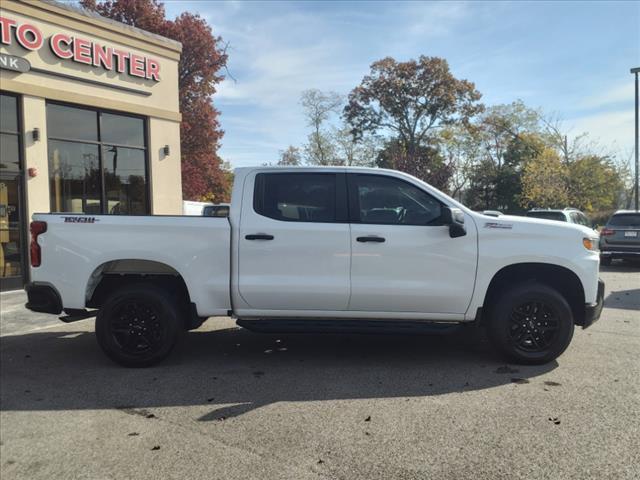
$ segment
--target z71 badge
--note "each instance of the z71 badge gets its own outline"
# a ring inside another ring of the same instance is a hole
[[[61,218],[63,218],[65,223],[94,223],[98,221],[99,220],[94,217],[76,216],[65,216]]]

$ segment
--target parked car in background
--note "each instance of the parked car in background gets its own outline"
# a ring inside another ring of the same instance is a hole
[[[226,203],[221,203],[223,204],[208,205],[203,208],[202,216],[217,217],[228,217],[230,209],[230,204]]]
[[[190,216],[203,216],[204,208],[208,206],[213,206],[214,204],[210,202],[185,201],[184,201],[183,202],[183,215]]]
[[[613,259],[640,259],[640,211],[621,210],[614,213],[600,232],[600,249],[601,263],[604,265],[610,265]]]
[[[528,217],[536,218],[559,221],[581,225],[591,228],[593,227],[592,223],[588,217],[584,213],[579,210],[574,208],[556,209],[537,209],[537,208],[528,211],[526,215]]]

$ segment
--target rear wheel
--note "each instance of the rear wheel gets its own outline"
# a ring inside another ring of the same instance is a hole
[[[525,364],[544,364],[557,358],[568,346],[573,336],[574,322],[572,311],[565,298],[556,290],[538,282],[529,282],[517,286],[509,290],[501,297],[496,300],[496,304],[492,307],[488,327],[488,335],[493,344],[500,352],[513,361]]]
[[[96,335],[98,343],[106,355],[114,361],[128,367],[144,367],[154,365],[166,357],[174,347],[183,330],[183,324],[175,300],[162,289],[152,285],[136,284],[119,289],[105,301],[96,318]]]

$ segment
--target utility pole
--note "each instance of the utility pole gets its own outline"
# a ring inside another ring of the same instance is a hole
[[[635,210],[639,211],[639,162],[639,110],[640,106],[639,101],[639,82],[638,75],[640,72],[640,67],[631,68],[630,72],[635,75]]]

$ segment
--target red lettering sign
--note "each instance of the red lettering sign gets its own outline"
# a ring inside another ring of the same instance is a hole
[[[70,46],[72,39],[69,35],[59,33],[54,35],[50,39],[50,46],[54,54],[60,58],[65,59],[69,59],[73,57],[73,52]],[[63,49],[63,43],[65,47]]]
[[[7,45],[11,45],[12,41],[11,40],[11,27],[15,26],[17,22],[14,20],[4,17],[0,17],[0,29],[1,27],[0,36],[0,42]]]
[[[42,47],[43,41],[43,37],[41,32],[35,26],[28,24],[22,24],[17,27],[16,33],[16,37],[20,45],[26,49],[31,50],[37,50]]]
[[[59,58],[97,67],[110,71],[115,70],[119,73],[126,73],[132,76],[160,82],[160,65],[158,60],[134,53],[103,45],[81,37],[73,37],[64,33],[56,33],[49,38],[49,46],[53,54]],[[39,50],[44,45],[44,38],[40,29],[29,23],[19,23],[15,20],[0,16],[0,43],[11,46],[14,37],[20,46],[31,51]]]

